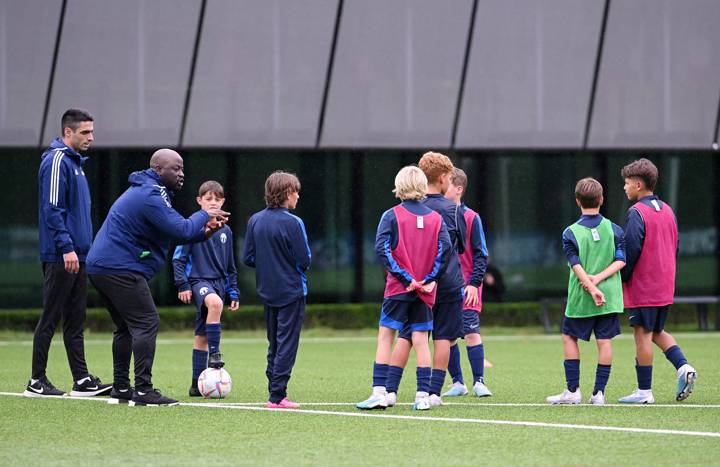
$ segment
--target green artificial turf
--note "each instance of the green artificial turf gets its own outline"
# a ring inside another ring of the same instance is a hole
[[[700,376],[695,392],[685,403],[674,402],[675,370],[657,350],[653,384],[657,405],[640,407],[544,406],[545,397],[563,390],[562,347],[559,336],[527,335],[498,335],[499,330],[486,331],[486,356],[495,366],[486,371],[486,383],[495,396],[481,400],[473,397],[444,398],[450,404],[421,413],[410,410],[416,386],[413,357],[400,387],[399,405],[383,412],[359,412],[351,405],[369,396],[375,344],[372,331],[345,332],[316,330],[304,334],[288,395],[316,414],[258,410],[261,404],[229,407],[140,407],[112,406],[98,400],[40,399],[0,396],[0,465],[39,464],[100,464],[189,465],[193,464],[328,465],[615,464],[716,464],[720,456],[720,437],[537,426],[497,425],[486,421],[510,421],[720,433],[720,351],[720,333],[678,333],[678,341]],[[267,399],[264,371],[266,346],[261,333],[225,333],[222,348],[235,387],[224,401],[206,401],[186,397],[190,376],[191,332],[161,334],[155,359],[154,384],[166,394],[186,402],[214,404],[261,403]],[[31,357],[30,334],[6,333],[0,335],[0,392],[21,393],[29,376]],[[631,392],[635,386],[632,339],[627,332],[615,341],[615,358],[607,393],[609,403]],[[110,334],[87,335],[86,352],[90,370],[105,381],[112,380]],[[69,391],[71,383],[61,338],[57,338],[51,349],[48,376],[59,387]],[[581,388],[585,402],[591,393],[595,369],[595,346],[582,343]],[[471,377],[464,348],[461,352],[466,379]],[[539,405],[501,406],[502,402]],[[412,419],[393,419],[385,415],[398,415]],[[371,415],[356,418],[348,414]]]

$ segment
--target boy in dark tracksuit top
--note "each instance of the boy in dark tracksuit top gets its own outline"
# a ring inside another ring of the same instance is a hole
[[[625,243],[627,255],[627,264],[622,273],[624,304],[633,327],[637,353],[636,368],[638,389],[630,395],[620,399],[620,403],[653,403],[654,399],[651,388],[652,376],[653,343],[660,347],[677,372],[676,401],[685,400],[693,391],[698,372],[688,362],[673,336],[663,329],[671,305],[674,301],[676,262],[678,247],[678,235],[677,220],[670,206],[662,201],[653,193],[658,177],[657,167],[649,160],[642,158],[624,167],[621,172],[624,182],[624,190],[629,200],[636,202],[628,211],[625,229]]]
[[[175,284],[178,290],[178,298],[184,303],[188,304],[193,301],[197,309],[195,333],[192,357],[192,379],[189,394],[192,398],[202,396],[198,388],[198,378],[207,367],[222,368],[224,364],[220,350],[221,328],[220,320],[226,295],[230,297],[230,311],[236,311],[239,305],[239,292],[237,286],[237,271],[235,263],[232,230],[226,224],[205,242],[177,246],[173,258]],[[222,208],[225,199],[223,186],[214,181],[206,181],[200,186],[197,201],[201,208]]]
[[[40,253],[43,269],[43,311],[35,329],[32,356],[32,375],[24,393],[27,397],[59,396],[65,392],[54,387],[45,374],[50,345],[57,326],[62,316],[64,343],[74,383],[70,394],[74,396],[92,396],[105,394],[111,390],[111,385],[103,384],[88,372],[84,351],[84,325],[86,310],[87,291],[86,256],[90,248],[93,235],[90,192],[83,168],[86,158],[78,152],[87,150],[93,141],[94,124],[92,116],[81,110],[69,109],[63,116],[61,121],[63,137],[55,139],[43,154],[38,174],[39,227]]]
[[[423,172],[417,167],[407,165],[396,174],[394,194],[403,202],[382,214],[377,231],[375,246],[376,252],[386,271],[386,283],[379,325],[377,348],[373,368],[373,385],[371,397],[355,406],[362,410],[385,409],[389,405],[395,405],[397,387],[390,395],[386,389],[386,382],[391,372],[401,375],[408,358],[392,366],[391,354],[395,333],[406,329],[416,351],[417,361],[417,387],[414,410],[430,410],[429,393],[431,373],[428,334],[433,328],[432,310],[437,292],[436,279],[443,274],[452,249],[446,227],[440,215],[425,206],[421,202],[427,191],[427,180]]]
[[[493,395],[484,383],[484,347],[480,331],[480,316],[482,308],[482,285],[487,265],[488,253],[481,219],[479,214],[462,203],[462,198],[466,191],[468,183],[466,174],[462,169],[454,168],[450,184],[445,197],[459,205],[462,216],[459,220],[465,242],[465,251],[459,255],[459,259],[465,285],[465,297],[463,305],[463,333],[473,377],[473,393],[478,397],[488,397]],[[455,342],[451,347],[448,368],[453,383],[449,390],[442,395],[450,397],[466,395],[468,391],[463,378],[458,344]]]
[[[299,408],[299,404],[287,399],[287,386],[296,358],[307,293],[307,281],[306,274],[311,262],[311,254],[304,224],[300,218],[291,214],[288,210],[295,209],[299,198],[300,182],[294,174],[278,171],[270,175],[265,183],[265,200],[268,208],[254,214],[248,223],[243,255],[243,264],[256,269],[256,287],[265,309],[264,313],[267,327],[268,348],[266,373],[269,393],[268,408],[281,409]]]

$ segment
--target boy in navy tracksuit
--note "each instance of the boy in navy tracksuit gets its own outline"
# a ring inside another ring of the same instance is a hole
[[[79,151],[86,151],[93,141],[93,117],[81,110],[71,109],[64,113],[61,123],[64,137],[55,139],[43,154],[38,174],[39,226],[40,253],[43,269],[43,311],[36,327],[33,340],[32,375],[24,393],[28,397],[58,396],[65,393],[50,382],[46,375],[47,360],[51,341],[61,317],[63,321],[63,338],[74,383],[70,394],[74,396],[92,396],[104,394],[111,390],[111,386],[103,384],[88,372],[84,352],[84,340],[83,331],[86,311],[87,281],[85,262],[92,240],[91,204],[90,193],[83,167],[87,158],[80,155]]]
[[[220,320],[226,294],[231,298],[230,310],[235,311],[239,305],[239,292],[237,286],[237,271],[234,258],[233,235],[229,226],[225,225],[210,238],[203,242],[177,246],[173,258],[174,277],[179,299],[186,304],[193,302],[197,308],[195,334],[192,357],[192,380],[189,394],[192,398],[202,396],[198,388],[198,376],[209,366],[213,368],[222,368],[224,364],[220,350],[221,328]],[[225,200],[223,186],[214,181],[206,181],[199,188],[198,204],[204,209],[221,208]]]
[[[130,186],[113,204],[88,254],[87,267],[91,281],[107,304],[111,316],[116,326],[113,341],[114,382],[110,398],[115,402],[127,402],[133,405],[176,405],[177,401],[162,395],[152,386],[152,370],[159,322],[159,318],[148,283],[164,265],[170,245],[201,242],[223,226],[228,214],[218,208],[209,208],[198,211],[186,219],[172,207],[171,200],[174,193],[182,188],[184,182],[183,159],[178,153],[169,149],[160,149],[153,154],[149,169],[132,173],[129,177]],[[134,393],[130,385],[129,370],[131,355],[135,364],[135,384]]]
[[[287,399],[287,386],[296,358],[307,293],[307,281],[306,274],[311,262],[311,255],[304,224],[300,218],[291,214],[288,210],[295,209],[299,198],[300,182],[294,174],[278,171],[270,175],[265,183],[265,200],[268,208],[254,214],[249,221],[244,246],[243,263],[256,269],[256,289],[264,304],[268,343],[266,375],[268,379],[269,398],[267,408],[299,408],[298,404]]]

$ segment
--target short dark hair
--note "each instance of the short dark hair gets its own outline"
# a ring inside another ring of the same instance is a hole
[[[63,115],[61,121],[61,133],[64,133],[64,129],[69,127],[71,130],[75,131],[79,126],[82,122],[94,121],[93,117],[87,112],[83,110],[77,109],[67,109]]]
[[[595,179],[590,177],[586,177],[577,182],[575,190],[575,198],[579,201],[581,206],[586,209],[599,207],[601,199],[603,195],[603,189],[601,184]]]
[[[645,158],[641,158],[623,167],[621,171],[621,175],[623,179],[630,178],[637,178],[641,179],[649,191],[653,191],[658,181],[659,175],[657,167],[649,160]]]
[[[201,184],[199,188],[198,195],[199,197],[203,197],[205,194],[210,193],[215,194],[219,198],[225,198],[223,186],[220,183],[213,180],[209,180]]]
[[[280,207],[287,199],[289,194],[300,191],[301,185],[299,179],[295,174],[282,171],[275,171],[266,179],[265,186],[265,202],[268,207]]]
[[[468,182],[466,173],[462,169],[455,167],[451,174],[451,181],[454,186],[462,187],[464,192],[466,191]]]

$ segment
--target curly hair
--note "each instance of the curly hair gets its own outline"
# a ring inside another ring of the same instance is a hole
[[[454,168],[452,161],[445,155],[440,153],[430,151],[425,153],[421,158],[418,165],[421,170],[425,173],[429,184],[440,182],[440,177],[444,174],[448,174],[452,172]]]

